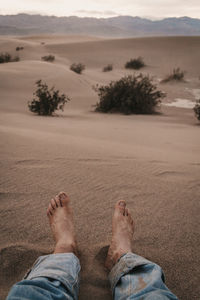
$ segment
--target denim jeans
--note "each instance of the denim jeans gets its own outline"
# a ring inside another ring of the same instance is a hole
[[[14,285],[8,295],[7,300],[50,300],[48,299],[57,300],[77,300],[78,298],[80,276],[80,268],[81,270],[79,259],[72,253],[64,253],[60,254],[53,254],[39,257],[33,266],[31,270],[27,273],[22,281]],[[128,253],[123,255],[112,269],[109,275],[109,279],[114,300],[122,300],[129,299],[146,300],[177,299],[177,297],[168,289],[164,283],[164,276],[161,268],[156,264],[142,257],[132,253]]]

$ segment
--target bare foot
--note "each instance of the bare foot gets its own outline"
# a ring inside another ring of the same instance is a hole
[[[111,270],[113,266],[117,263],[118,260],[122,255],[132,251],[132,245],[134,229],[134,223],[129,211],[126,207],[126,202],[122,200],[121,200],[116,203],[112,221],[112,238],[105,264],[106,267],[110,270]]]
[[[77,248],[75,238],[73,219],[73,215],[71,207],[69,205],[70,200],[68,196],[63,192],[61,192],[54,198],[50,201],[47,211],[47,215],[49,219],[50,225],[56,245],[55,247],[54,254],[57,253],[67,253],[72,252],[76,254],[77,256]]]

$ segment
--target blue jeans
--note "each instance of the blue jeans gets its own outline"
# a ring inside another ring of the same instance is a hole
[[[72,253],[64,253],[60,254],[53,254],[39,257],[35,264],[22,281],[14,285],[8,295],[7,300],[48,300],[50,299],[61,300],[67,299],[72,300],[78,300],[79,284],[80,278],[79,274],[81,269],[79,259]],[[164,277],[161,267],[142,257],[132,253],[127,253],[121,257],[117,263],[112,269],[109,275],[109,279],[114,300],[137,299],[146,300],[177,299],[177,297],[168,289],[164,283]]]

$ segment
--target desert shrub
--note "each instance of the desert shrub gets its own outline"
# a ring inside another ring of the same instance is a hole
[[[11,55],[8,53],[1,53],[0,56],[0,63],[4,63],[11,62]]]
[[[16,51],[19,51],[24,49],[24,47],[16,47]]]
[[[126,62],[125,67],[126,68],[131,69],[135,69],[137,70],[145,66],[145,64],[142,57],[137,57],[139,58],[131,59],[129,60],[131,61]]]
[[[81,63],[73,63],[70,67],[71,70],[79,74],[81,74],[84,69],[85,69],[85,65],[84,65]]]
[[[109,64],[103,68],[103,72],[106,72],[114,70],[113,69],[113,65],[111,64]]]
[[[103,86],[96,86],[94,90],[98,93],[99,101],[96,105],[96,111],[103,112],[119,112],[125,114],[133,114],[131,113],[140,114],[150,114],[154,112],[156,106],[160,103],[160,99],[166,95],[163,92],[159,91],[152,81],[154,81],[148,76],[141,75],[134,75],[122,77],[120,80],[110,82],[110,84]]]
[[[40,58],[44,61],[53,62],[55,60],[55,56],[53,55],[46,55],[48,56],[44,56]]]
[[[50,90],[48,87],[46,83],[42,83],[42,82],[43,81],[39,80],[36,82],[37,88],[36,92],[33,93],[34,97],[32,101],[27,103],[30,110],[31,111],[38,114],[39,115],[52,115],[55,110],[61,110],[63,111],[65,103],[66,104],[69,100],[70,102],[70,98],[64,94],[59,95],[59,90],[55,90],[53,86]]]
[[[20,60],[18,56],[12,57],[9,53],[5,52],[7,53],[1,53],[0,56],[0,63],[1,63],[16,62]]]
[[[196,106],[195,104],[194,111],[196,116],[199,121],[200,121],[200,99],[196,101]]]
[[[172,74],[168,75],[165,79],[162,80],[163,83],[171,81],[182,81],[184,80],[185,72],[186,71],[181,71],[181,69],[180,68],[177,68],[173,69],[173,70]]]

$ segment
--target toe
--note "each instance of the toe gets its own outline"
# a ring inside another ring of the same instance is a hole
[[[126,202],[124,200],[121,200],[117,201],[117,202],[115,206],[115,213],[119,214],[124,215],[125,213]]]
[[[68,196],[67,197],[66,193],[62,192],[60,192],[58,196],[59,197],[60,205],[63,206],[67,206],[68,205],[70,200]]]
[[[131,222],[129,223],[133,223],[133,219],[129,210],[128,211],[128,220]]]
[[[50,203],[47,210],[48,214],[48,216],[52,215],[53,214],[53,210],[51,204],[52,203]]]
[[[55,198],[52,198],[50,202],[52,209],[56,209],[56,202]]]
[[[128,217],[128,221],[132,228],[134,227],[134,222],[132,217],[129,211]]]
[[[47,210],[47,216],[50,218],[52,216],[52,212],[48,209]]]
[[[131,225],[135,226],[134,225],[134,219],[133,221],[132,217],[130,217],[130,221]]]
[[[56,207],[60,207],[61,205],[60,199],[58,194],[55,198],[55,201]]]
[[[64,198],[68,197],[67,196],[65,192],[61,192],[57,195],[59,195],[59,197]]]
[[[124,215],[127,216],[129,215],[129,212],[127,208],[126,207]]]

